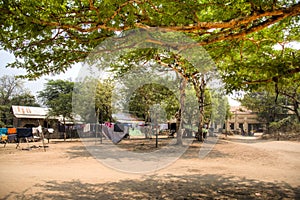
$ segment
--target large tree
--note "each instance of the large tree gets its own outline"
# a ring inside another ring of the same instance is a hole
[[[285,0],[277,1],[269,0],[261,1],[229,0],[223,1],[202,0],[198,1],[156,0],[139,1],[115,0],[110,1],[82,0],[78,1],[68,0],[44,0],[36,1],[18,0],[1,0],[0,5],[1,16],[0,41],[2,48],[13,53],[18,59],[8,66],[26,68],[29,77],[34,78],[46,74],[62,72],[75,63],[81,61],[101,42],[107,38],[117,34],[121,31],[137,28],[161,27],[171,31],[183,32],[195,39],[199,45],[207,46],[208,50],[217,58],[227,52],[229,48],[237,46],[242,47],[244,42],[252,42],[266,45],[270,45],[280,42],[288,42],[292,40],[298,40],[300,3],[296,1]],[[280,34],[280,37],[269,40],[272,36]],[[287,33],[293,37],[284,37]]]
[[[256,88],[265,83],[273,83],[275,90],[280,81],[294,81],[298,79],[285,79],[300,72],[299,64],[297,56],[292,57],[292,65],[289,61],[288,53],[284,52],[281,57],[273,52],[273,46],[278,43],[283,45],[292,41],[299,41],[299,23],[300,3],[296,1],[283,0],[279,1],[268,0],[264,1],[242,0],[213,1],[209,0],[191,1],[162,0],[132,1],[122,0],[104,1],[84,0],[78,1],[64,0],[60,1],[52,0],[30,1],[22,0],[18,1],[4,0],[0,4],[1,17],[0,44],[4,49],[13,52],[17,60],[8,66],[25,68],[28,73],[27,77],[36,78],[43,74],[58,73],[67,69],[73,64],[84,60],[89,53],[99,44],[109,37],[117,35],[124,31],[136,28],[149,29],[153,27],[163,28],[168,31],[175,31],[184,33],[196,41],[195,45],[204,46],[216,62],[221,72],[228,91],[243,89]],[[202,73],[190,71],[181,75],[186,79],[194,84],[198,100],[200,113],[199,120],[203,123],[204,107],[204,93],[208,77]],[[163,64],[164,60],[156,56],[158,64]],[[150,52],[147,59],[155,59]],[[158,40],[149,40],[148,42],[156,44]],[[167,58],[165,64],[173,61]],[[200,133],[202,124],[198,126]],[[136,56],[144,56],[143,53]],[[174,71],[178,69],[173,66]]]

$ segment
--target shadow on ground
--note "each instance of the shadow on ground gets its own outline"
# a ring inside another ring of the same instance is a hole
[[[69,159],[84,158],[92,157],[96,156],[92,154],[86,149],[98,149],[99,147],[99,154],[97,154],[97,158],[100,159],[104,159],[108,158],[108,154],[102,154],[101,148],[102,148],[109,151],[109,157],[112,158],[119,159],[123,158],[121,154],[117,151],[110,150],[110,146],[106,144],[102,144],[98,144],[82,145],[69,147],[66,152],[68,156]],[[180,157],[180,159],[194,159],[199,158],[199,152],[202,146],[206,144],[201,143],[203,142],[193,141],[186,150]],[[211,148],[207,148],[208,152],[206,156],[210,158],[220,158],[231,157],[228,154],[217,150],[214,148],[214,144],[212,144]],[[127,146],[127,144],[122,147],[124,150],[126,146],[130,149],[132,149],[132,146],[137,145],[137,146],[141,144],[138,143],[134,143],[137,141],[133,140],[132,139],[132,144],[131,144]],[[229,143],[226,141],[222,140],[218,140],[216,145],[226,145]],[[142,158],[146,161],[149,160],[149,157]],[[152,147],[153,150],[156,150],[154,144]],[[208,145],[211,141],[205,141]],[[146,151],[144,152],[149,153],[147,149]],[[171,145],[175,148],[177,146]],[[134,152],[137,153],[142,153],[140,152]],[[117,148],[118,146],[120,144],[117,144]]]
[[[273,140],[267,140],[259,138],[252,138],[248,136],[245,136],[245,138],[237,138],[231,137],[230,139],[229,137],[226,139],[222,139],[224,140],[235,142],[248,144],[259,143],[266,143],[271,141],[275,141]]]
[[[80,158],[85,158],[92,157],[92,156],[87,150],[85,146],[74,146],[69,148],[68,148],[66,152],[69,158],[69,159]]]
[[[286,183],[282,182],[275,183],[265,182],[237,177],[213,175],[192,175],[180,176],[166,175],[164,176],[149,176],[145,179],[141,180],[125,180],[117,182],[110,182],[98,184],[84,183],[78,180],[62,182],[52,181],[46,181],[46,182],[27,189],[22,192],[15,192],[11,193],[2,199],[89,199],[300,199],[300,189],[292,187]],[[38,191],[31,195],[30,191]]]
[[[70,159],[93,157],[94,157],[87,149],[99,148],[99,149],[101,153],[101,148],[106,149],[104,150],[109,150],[110,146],[104,143],[102,144],[99,143],[97,144],[92,143],[94,144],[74,146],[68,148],[66,152],[69,158]],[[195,140],[189,146],[186,150],[180,157],[180,159],[192,159],[199,158],[199,152],[201,148],[204,144]],[[211,148],[207,149],[209,151],[207,155],[211,158],[222,158],[231,156],[227,154],[214,149],[214,144],[212,144]],[[126,144],[121,148],[125,149],[127,148],[132,150],[134,146],[139,146],[140,144],[136,142],[144,141],[148,141],[144,139],[142,140],[133,140],[128,142],[132,142],[132,144]],[[110,158],[114,158],[118,159],[122,158],[122,155],[117,151],[110,150]],[[99,153],[97,156],[98,159],[106,159],[108,155]],[[219,145],[226,145],[229,143],[226,141],[222,140],[218,140],[217,143]],[[151,145],[152,150],[156,150],[155,145]],[[145,161],[150,159],[148,157],[144,157]],[[211,141],[205,141],[208,145]],[[136,153],[140,153],[144,151],[138,152],[134,151]],[[144,152],[148,153],[149,149]],[[119,143],[115,146],[119,147]],[[171,146],[175,147],[174,145]]]

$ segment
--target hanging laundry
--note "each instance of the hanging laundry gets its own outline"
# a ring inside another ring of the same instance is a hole
[[[0,128],[0,135],[6,135],[8,133],[8,129],[6,128]]]
[[[112,135],[109,131],[107,126],[105,125],[106,126],[102,126],[102,133],[106,138],[111,140],[111,135]]]
[[[115,123],[114,126],[114,132],[123,132],[124,130],[124,124],[120,123]]]
[[[17,137],[20,138],[31,137],[33,136],[32,132],[32,128],[17,128]]]
[[[0,135],[1,137],[1,142],[7,142],[8,138],[8,136],[4,134],[2,134]]]
[[[8,137],[8,142],[16,142],[17,140],[17,134],[9,134]]]
[[[114,126],[113,123],[109,122],[105,122],[105,126],[109,127],[107,128],[112,128]]]
[[[38,132],[38,127],[32,127],[32,133],[36,135],[40,132]]]
[[[60,124],[58,124],[58,131],[61,132],[65,132],[66,129],[64,125]]]
[[[36,128],[38,128],[38,133],[42,133],[42,126],[40,125]]]
[[[54,133],[54,129],[53,128],[49,128],[47,129],[50,134],[53,134]]]
[[[85,124],[84,129],[83,127],[83,132],[90,132],[90,124]]]
[[[119,143],[120,141],[128,135],[128,131],[124,132],[117,132],[113,131],[113,129],[106,126],[103,126],[102,128],[102,132],[105,137],[110,140],[115,144]]]
[[[167,130],[168,128],[168,124],[159,124],[159,130]]]
[[[8,134],[16,134],[17,133],[17,129],[15,128],[8,128]]]

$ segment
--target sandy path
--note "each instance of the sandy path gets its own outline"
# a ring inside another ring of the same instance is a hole
[[[14,144],[8,144],[6,148],[0,148],[1,168],[1,178],[0,197],[4,199],[236,199],[285,199],[295,199],[300,198],[300,162],[299,158],[300,152],[300,143],[294,142],[272,141],[257,141],[237,140],[230,138],[226,140],[219,140],[212,150],[205,158],[199,159],[198,155],[200,144],[195,142],[181,158],[171,165],[159,171],[147,174],[131,174],[119,172],[102,165],[90,155],[80,141],[74,142],[52,142],[45,153],[40,148],[29,151],[16,150]],[[22,144],[23,148],[28,145]]]

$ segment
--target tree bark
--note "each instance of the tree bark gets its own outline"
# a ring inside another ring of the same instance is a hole
[[[204,108],[205,94],[204,94],[206,86],[206,81],[205,83],[204,77],[202,74],[201,77],[200,84],[199,81],[197,86],[196,93],[196,94],[198,98],[199,118],[198,131],[196,136],[197,140],[202,142],[204,140],[203,136],[203,132],[202,129],[204,125]]]
[[[177,130],[177,135],[176,133],[177,139],[177,145],[183,145],[182,138],[183,121],[185,121],[182,118],[184,114],[185,110],[185,93],[187,82],[184,78],[181,80],[180,89],[180,106],[179,115],[177,119],[178,119],[179,123],[179,128]]]
[[[293,103],[294,103],[294,111],[296,116],[298,120],[299,123],[300,121],[300,115],[298,109],[299,109],[299,105],[297,101],[295,99]]]

